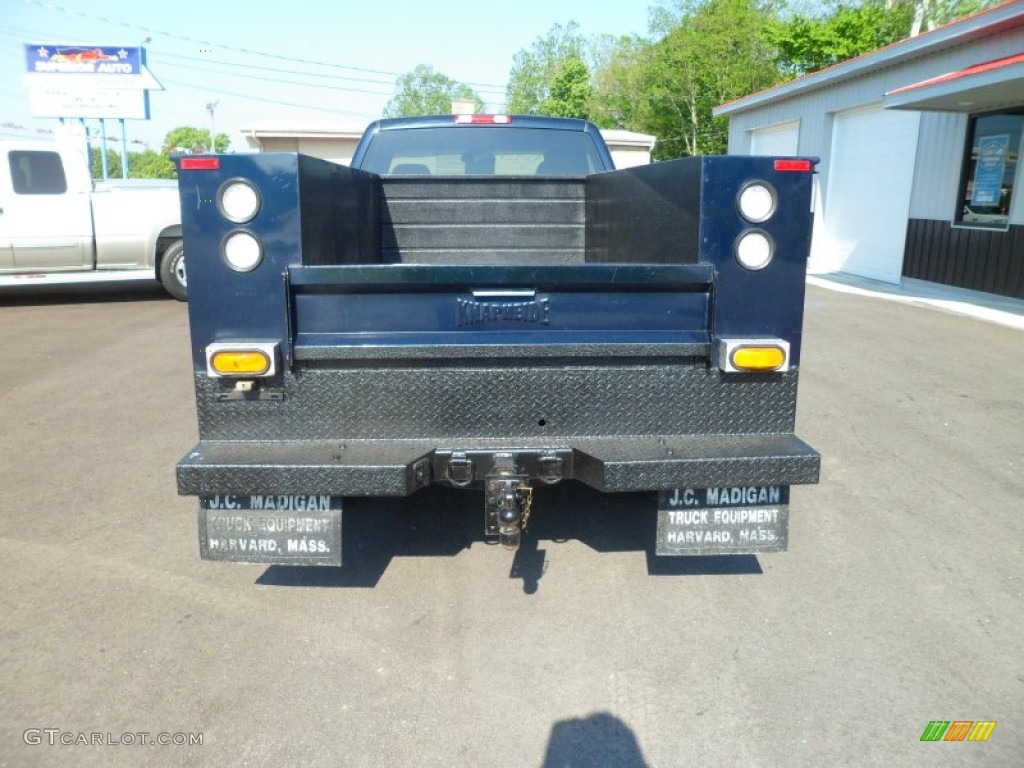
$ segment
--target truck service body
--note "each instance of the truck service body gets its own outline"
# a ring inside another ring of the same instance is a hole
[[[433,483],[482,492],[485,534],[514,549],[529,524],[535,487],[572,479],[606,493],[645,492],[658,519],[656,552],[665,556],[783,551],[787,546],[790,485],[817,483],[820,456],[794,434],[806,263],[810,243],[812,160],[804,158],[694,157],[615,171],[597,128],[581,120],[511,116],[436,116],[377,121],[366,130],[349,168],[297,154],[217,155],[179,159],[179,185],[188,264],[193,361],[200,441],[176,466],[179,494],[199,496],[200,551],[205,559],[251,562],[340,565],[343,497],[408,496]]]
[[[133,280],[159,280],[172,295],[183,301],[187,295],[177,184],[171,180],[118,180],[92,182],[85,154],[62,142],[18,142],[0,142],[0,287],[49,286]]]

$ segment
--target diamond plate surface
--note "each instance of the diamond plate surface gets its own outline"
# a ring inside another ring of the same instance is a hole
[[[454,447],[471,453],[502,450],[515,454],[533,451],[572,450],[572,460],[564,464],[564,478],[575,478],[596,489],[608,492],[639,491],[689,487],[816,483],[820,461],[816,452],[793,435],[754,435],[750,436],[696,436],[579,438],[560,446],[544,446],[511,440],[471,440]],[[375,440],[371,441],[300,441],[272,442],[203,441],[178,464],[178,493],[200,495],[220,493],[308,493],[369,496],[404,496],[433,481],[444,480],[429,442]]]
[[[550,440],[589,436],[642,435],[714,435],[792,433],[797,391],[797,371],[761,376],[730,375],[693,365],[538,365],[515,367],[473,366],[306,369],[284,375],[283,401],[216,401],[221,384],[202,375],[196,376],[197,404],[201,440],[232,440],[426,439],[436,443],[471,438],[532,438]]]

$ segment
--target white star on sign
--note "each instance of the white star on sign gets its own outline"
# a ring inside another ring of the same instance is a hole
[[[40,47],[37,51],[38,56],[42,58],[49,58],[49,53],[48,49],[44,47]]]
[[[118,52],[117,56],[121,59],[126,59],[128,56],[128,52],[122,48]]]

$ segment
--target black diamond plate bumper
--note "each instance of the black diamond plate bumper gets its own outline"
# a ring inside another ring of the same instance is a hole
[[[447,482],[438,457],[456,451],[480,457],[504,451],[529,457],[555,452],[572,454],[562,471],[562,479],[574,478],[602,492],[648,491],[684,487],[814,484],[819,479],[820,455],[793,434],[711,436],[643,436],[596,438],[547,439],[543,441],[479,439],[441,444],[419,440],[385,440],[256,442],[202,441],[177,465],[178,492],[183,495],[242,494],[320,494],[350,496],[405,496],[432,482]]]

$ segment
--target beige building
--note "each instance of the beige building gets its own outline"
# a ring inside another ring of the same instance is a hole
[[[248,127],[243,127],[241,131],[250,147],[260,152],[297,152],[346,165],[350,162],[357,144],[367,124],[360,122],[338,121],[279,121],[261,122]]]

